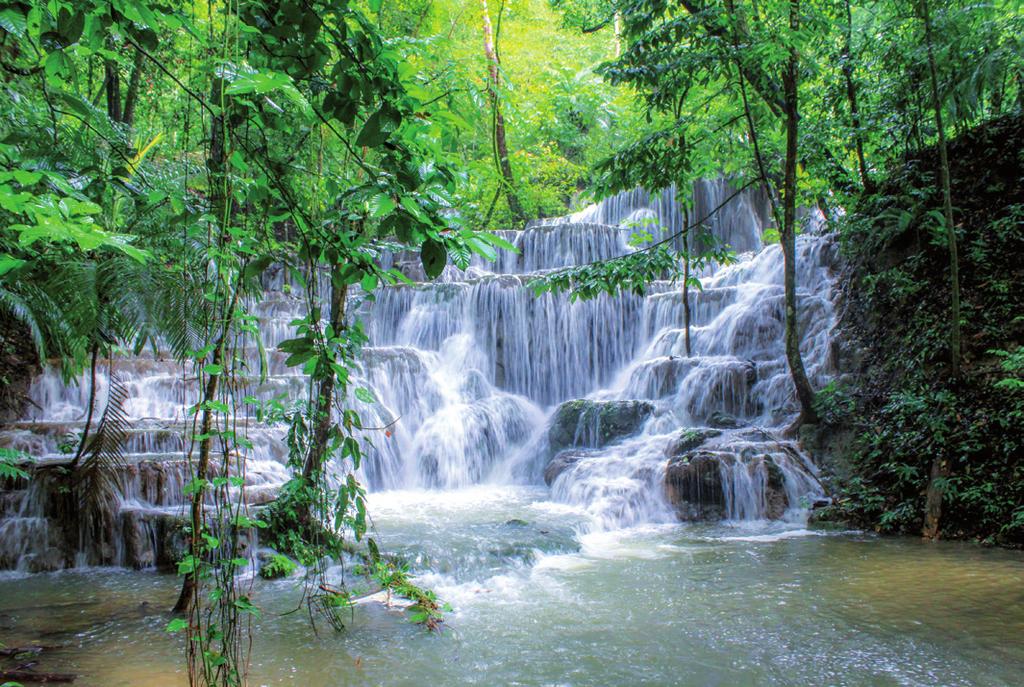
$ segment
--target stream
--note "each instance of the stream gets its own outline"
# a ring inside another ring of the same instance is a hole
[[[347,629],[338,635],[323,625],[315,636],[304,613],[291,613],[299,598],[299,578],[254,582],[254,600],[264,611],[255,628],[251,685],[402,685],[1019,685],[1024,656],[1024,557],[1017,553],[952,543],[933,544],[854,533],[811,532],[788,523],[666,524],[580,534],[588,516],[581,510],[550,501],[544,488],[480,486],[453,491],[401,491],[377,493],[370,503],[383,544],[412,557],[428,570],[418,578],[453,606],[441,631],[433,634],[409,622],[402,611],[377,604],[359,605],[347,618]],[[182,641],[163,632],[179,584],[175,576],[110,569],[83,569],[29,576],[6,572],[0,580],[0,635],[7,644],[43,643],[59,647],[45,653],[46,670],[80,673],[78,684],[140,687],[185,684]]]

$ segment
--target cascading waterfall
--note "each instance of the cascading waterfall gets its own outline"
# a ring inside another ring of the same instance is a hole
[[[419,282],[382,289],[373,301],[350,295],[369,336],[357,383],[373,391],[376,403],[354,401],[367,426],[390,428],[373,434],[361,475],[371,489],[415,488],[454,489],[488,481],[548,481],[553,499],[584,508],[599,529],[645,522],[710,517],[737,519],[779,518],[796,512],[821,493],[811,463],[791,444],[775,435],[796,412],[783,347],[782,255],[779,247],[760,244],[769,211],[760,191],[735,192],[725,180],[696,183],[694,217],[703,217],[725,203],[706,223],[707,235],[739,252],[736,263],[707,269],[691,298],[693,358],[685,357],[679,285],[655,283],[646,297],[624,295],[571,303],[565,294],[534,295],[524,284],[535,274],[627,254],[636,223],[662,237],[679,231],[683,219],[672,189],[654,195],[642,190],[621,194],[568,217],[532,223],[525,231],[502,232],[519,253],[502,252],[493,264],[476,258],[464,272],[449,266],[439,280],[426,284],[415,261],[399,254],[382,258]],[[72,564],[147,567],[166,563],[184,510],[187,473],[183,439],[188,408],[200,394],[196,377],[161,355],[122,356],[111,362],[114,373],[131,394],[126,410],[135,422],[127,441],[120,500],[111,506],[111,530],[103,541],[67,544],[57,532],[45,484],[14,485],[0,496],[0,569],[53,570]],[[88,384],[64,385],[57,370],[48,369],[34,382],[25,418],[0,430],[0,445],[28,452],[45,465],[70,461],[61,447],[83,430]],[[797,240],[802,349],[811,379],[819,387],[830,378],[829,337],[833,322],[830,271],[832,248],[829,238],[808,232]],[[304,315],[304,305],[280,273],[267,277],[265,298],[250,307],[258,315],[271,373],[265,381],[250,380],[247,393],[261,399],[304,394],[308,380],[283,364],[285,355],[273,349],[292,334],[291,321]],[[245,496],[254,506],[269,501],[288,477],[283,428],[249,424]],[[109,383],[106,364],[100,371],[97,398],[104,399]]]

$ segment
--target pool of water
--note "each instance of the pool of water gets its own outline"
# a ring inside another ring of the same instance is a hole
[[[305,613],[290,613],[299,598],[299,579],[254,582],[254,600],[264,611],[256,626],[250,684],[359,685],[1021,685],[1024,663],[1024,554],[953,543],[932,544],[853,533],[810,532],[794,524],[653,525],[610,532],[587,532],[585,513],[550,501],[544,488],[480,487],[458,491],[388,492],[371,497],[371,510],[382,547],[405,554],[423,582],[454,607],[442,632],[430,633],[410,623],[401,610],[366,603],[354,609],[343,632],[311,631]],[[172,575],[95,569],[42,575],[0,577],[0,641],[9,646],[33,643],[54,646],[41,657],[39,669],[80,674],[77,685],[185,685],[182,639],[163,633],[179,582]]]

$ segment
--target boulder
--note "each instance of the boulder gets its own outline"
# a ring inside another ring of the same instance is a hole
[[[156,554],[156,565],[159,569],[167,571],[177,569],[177,563],[183,559],[188,552],[188,538],[186,532],[188,521],[184,516],[165,514],[157,517],[154,524],[157,535],[158,546]]]
[[[598,401],[587,399],[578,399],[562,403],[555,412],[548,433],[549,444],[553,453],[571,447],[599,448],[636,433],[654,410],[654,405],[647,401],[632,400]]]
[[[711,412],[707,419],[707,424],[711,427],[715,428],[728,429],[737,428],[743,426],[743,423],[734,416],[719,410]]]
[[[573,449],[569,449],[561,451],[555,455],[545,468],[544,473],[544,477],[545,483],[549,486],[554,483],[558,476],[574,465],[580,460],[593,455],[592,451]]]
[[[668,501],[673,505],[680,520],[719,520],[725,516],[725,495],[723,490],[720,466],[720,458],[717,454],[707,451],[698,450],[670,459],[665,472],[665,490]]]
[[[699,447],[712,438],[719,437],[722,433],[719,429],[705,428],[689,428],[680,431],[669,443],[665,450],[665,456],[670,459],[678,457]]]
[[[765,485],[765,516],[769,519],[781,519],[789,507],[789,499],[785,487],[785,477],[783,471],[770,456],[765,456],[762,464],[767,473],[767,477]]]
[[[762,472],[764,486],[761,516],[772,520],[782,518],[790,505],[785,483],[785,473],[770,455],[747,455],[742,452],[734,452],[717,447],[713,449],[695,449],[670,458],[666,467],[664,482],[666,496],[680,520],[718,520],[727,517],[723,477],[729,479],[736,469]]]

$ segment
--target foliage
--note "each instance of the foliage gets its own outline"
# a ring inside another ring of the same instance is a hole
[[[452,610],[449,605],[440,603],[434,593],[418,586],[411,580],[407,566],[390,561],[377,559],[373,561],[369,570],[365,570],[386,592],[386,604],[390,606],[392,593],[414,602],[408,609],[411,622],[424,625],[428,630],[439,630],[443,619],[443,612]]]
[[[296,563],[286,556],[281,554],[274,554],[259,568],[259,575],[265,579],[276,579],[290,576],[297,568]]]
[[[7,448],[0,448],[0,480],[13,479],[28,479],[30,474],[23,469],[22,465],[31,462],[31,456],[15,450]]]
[[[946,275],[944,243],[932,241],[933,211],[941,203],[935,181],[936,151],[924,149],[895,171],[842,226],[843,251],[857,268],[849,317],[860,318],[858,334],[867,351],[866,374],[851,412],[832,417],[832,421],[855,428],[860,435],[852,454],[856,476],[843,487],[847,515],[884,531],[913,532],[920,528],[923,495],[932,458],[938,455],[948,467],[948,475],[938,479],[944,494],[943,534],[1018,546],[1024,541],[1021,519],[1024,398],[1019,392],[1023,303],[1019,291],[1008,286],[1020,269],[1020,256],[1024,254],[1024,198],[1015,182],[1024,163],[1024,126],[1018,116],[991,121],[951,141],[953,195],[959,199],[959,241],[962,246],[965,345],[963,378],[956,383],[940,373],[947,361],[944,292],[937,285]]]
[[[816,410],[820,419],[827,424],[839,424],[844,421],[855,408],[855,402],[851,395],[851,390],[848,385],[834,379],[816,393]]]

